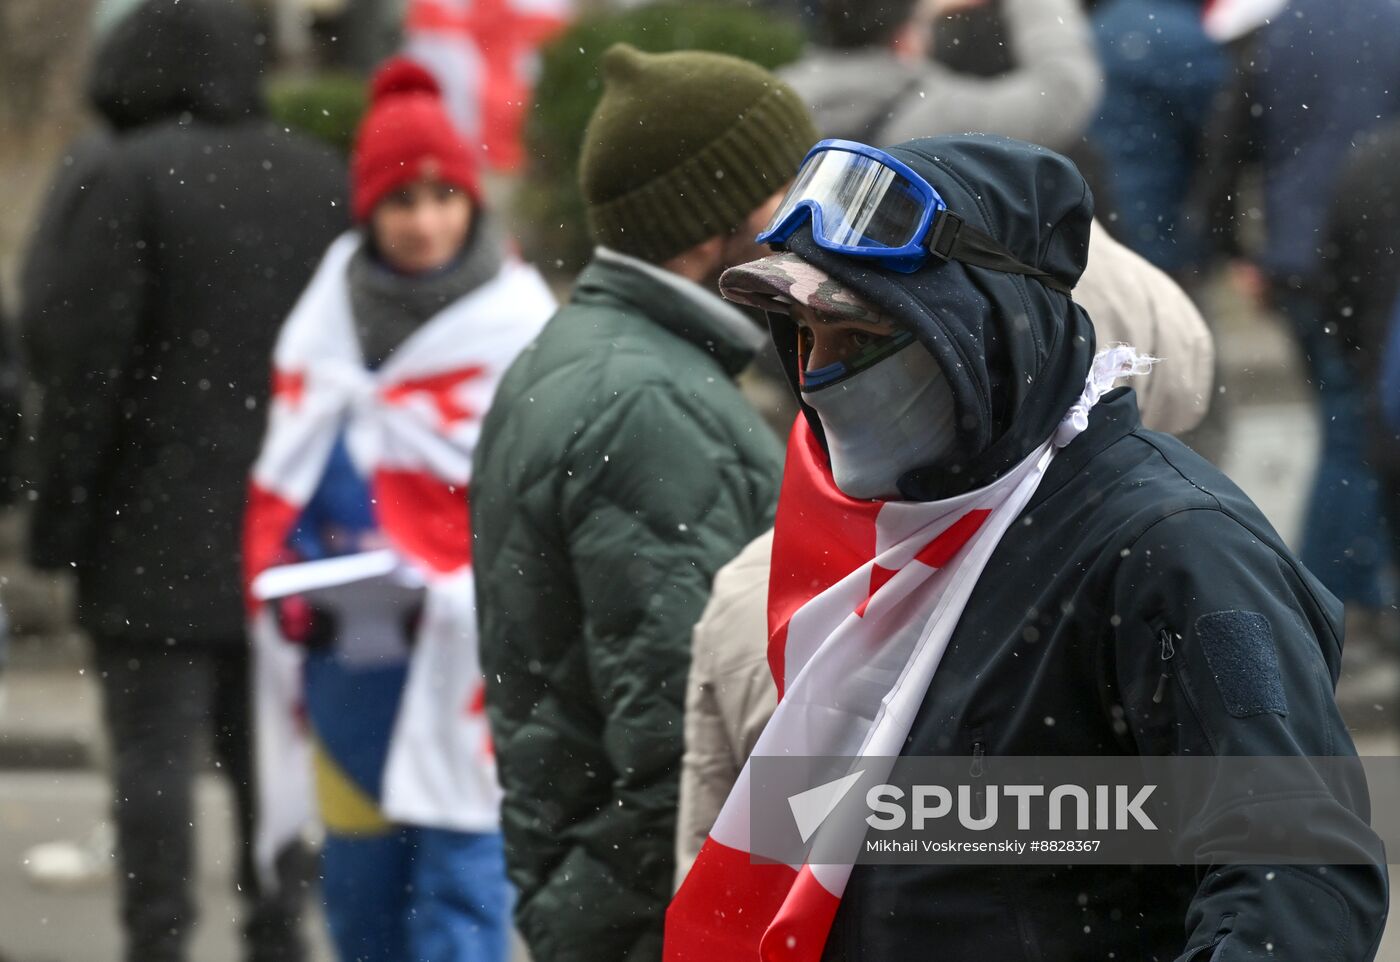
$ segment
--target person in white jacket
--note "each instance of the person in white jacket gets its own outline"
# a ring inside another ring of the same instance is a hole
[[[910,138],[971,131],[1000,134],[1063,150],[1075,146],[1097,110],[1102,94],[1102,77],[1092,32],[1078,0],[1004,0],[1000,8],[1013,69],[988,78],[959,72],[929,58],[938,16],[981,4],[976,0],[822,0],[816,6],[816,45],[801,59],[778,73],[806,101],[823,136],[873,143],[896,143]]]

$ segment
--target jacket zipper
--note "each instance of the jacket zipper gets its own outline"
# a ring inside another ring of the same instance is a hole
[[[1163,703],[1170,680],[1174,675],[1184,705],[1204,736],[1212,751],[1216,750],[1217,744],[1211,729],[1207,726],[1188,682],[1188,678],[1177,665],[1177,650],[1175,642],[1181,640],[1182,636],[1174,631],[1163,621],[1157,622],[1157,634],[1162,672],[1152,699],[1153,704],[1159,705]]]
[[[1025,959],[1029,962],[1041,962],[1044,956],[1023,911],[1023,901],[1013,893],[1007,893],[1008,908],[1020,939]],[[987,745],[984,729],[976,729],[973,733],[972,755],[969,771],[970,778],[981,779],[986,773],[986,753]],[[998,888],[1005,893],[1004,885],[1010,885],[1014,890],[1018,887],[1013,875],[1005,874],[1005,883],[998,883]],[[980,797],[982,803],[979,809],[978,816],[985,814],[986,806],[985,797]]]
[[[973,744],[973,752],[969,772],[971,778],[980,780],[985,773],[985,744],[981,737],[976,737]],[[981,818],[986,814],[987,801],[983,791],[970,786],[972,803],[976,812],[975,817]]]
[[[1217,951],[1224,943],[1230,933],[1226,932],[1216,935],[1209,943],[1198,948],[1189,957],[1188,962],[1210,962],[1214,957]]]
[[[1170,629],[1163,627],[1158,630],[1159,646],[1159,654],[1162,665],[1162,670],[1157,687],[1152,697],[1153,704],[1161,704],[1165,696],[1167,686],[1171,676],[1171,663],[1175,656],[1175,646]]]

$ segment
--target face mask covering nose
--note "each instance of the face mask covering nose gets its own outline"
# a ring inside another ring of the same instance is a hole
[[[849,497],[866,500],[899,500],[898,479],[911,470],[931,464],[951,448],[956,438],[952,391],[937,360],[915,340],[875,364],[849,376],[814,387],[810,374],[802,390],[802,400],[816,411],[824,430],[836,486]]]

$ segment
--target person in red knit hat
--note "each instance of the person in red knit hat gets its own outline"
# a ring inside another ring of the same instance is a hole
[[[398,272],[409,274],[436,270],[451,261],[465,244],[474,208],[480,205],[479,178],[474,154],[447,117],[437,81],[422,66],[402,57],[389,60],[372,79],[370,107],[357,133],[351,164],[352,212],[357,223],[372,225],[371,235],[384,262]]]
[[[494,758],[482,702],[466,499],[475,437],[500,376],[553,312],[554,302],[538,273],[512,257],[491,213],[482,206],[474,154],[450,124],[433,77],[409,60],[393,59],[372,80],[371,104],[356,137],[351,166],[352,211],[358,226],[335,242],[284,327],[273,356],[274,399],[262,452],[254,467],[245,533],[245,564],[257,611],[265,829],[295,832],[296,776],[305,760],[286,755],[300,732],[294,715],[304,708],[320,821],[324,825],[323,892],[332,939],[343,962],[506,962],[513,892],[506,879]],[[394,570],[309,589],[310,571],[390,557]],[[273,566],[300,576],[300,593],[278,595],[256,576]]]

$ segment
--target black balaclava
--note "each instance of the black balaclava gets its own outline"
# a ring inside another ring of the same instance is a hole
[[[957,444],[935,463],[908,471],[897,483],[902,497],[912,500],[939,500],[985,485],[1012,468],[1049,437],[1083,391],[1096,345],[1089,316],[1070,297],[1028,277],[931,257],[915,274],[903,274],[879,267],[876,261],[846,257],[825,251],[814,242],[808,222],[783,245],[879,309],[891,322],[910,329],[941,364],[952,394],[957,426]],[[970,134],[913,140],[887,150],[934,185],[953,213],[1002,244],[1014,257],[1072,287],[1085,268],[1093,204],[1088,186],[1071,161],[1047,149],[1008,138]],[[786,315],[771,314],[773,336],[794,391],[798,391],[796,327]],[[810,426],[822,438],[822,424],[812,408],[802,405]]]

